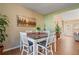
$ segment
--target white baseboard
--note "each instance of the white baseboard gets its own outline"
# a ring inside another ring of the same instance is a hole
[[[11,48],[5,49],[4,48],[3,52],[9,51],[20,47],[21,46],[16,46]]]

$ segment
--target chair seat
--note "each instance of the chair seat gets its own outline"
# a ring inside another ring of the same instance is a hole
[[[34,44],[30,41],[27,42],[29,42],[29,46],[33,45]]]
[[[46,45],[46,41],[42,41],[42,42],[37,43],[45,47]]]

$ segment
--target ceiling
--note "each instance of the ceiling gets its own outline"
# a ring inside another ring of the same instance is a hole
[[[25,6],[23,7],[28,8],[34,11],[44,15],[52,12],[52,13],[56,11],[64,8],[68,8],[72,6],[73,5],[75,4],[73,3],[22,3],[19,5]]]

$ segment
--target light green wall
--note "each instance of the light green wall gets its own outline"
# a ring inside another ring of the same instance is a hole
[[[48,29],[54,30],[55,26],[55,21],[54,16],[61,13],[66,12],[70,10],[73,10],[79,8],[79,3],[76,3],[78,4],[74,4],[72,7],[68,8],[65,8],[61,9],[49,14],[45,15],[45,21],[46,29],[47,29],[50,30]]]
[[[50,31],[54,30],[55,24],[54,19],[53,21],[53,16],[54,15],[50,14],[46,16],[45,17],[45,25],[47,30],[52,30]]]

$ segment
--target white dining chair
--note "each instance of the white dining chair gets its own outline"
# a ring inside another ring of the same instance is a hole
[[[38,53],[40,54],[47,55],[50,51],[53,55],[52,43],[54,42],[54,36],[52,35],[50,35],[49,31],[45,31],[44,30],[45,34],[46,32],[48,37],[45,38],[43,38],[47,40],[39,43],[38,44]],[[39,51],[39,48],[43,49],[42,50],[42,52]]]
[[[20,38],[20,52],[22,48],[22,43]],[[34,32],[30,30],[27,31],[25,31],[26,35],[28,33]],[[29,45],[32,45],[33,43],[29,41]]]
[[[22,49],[21,54],[22,56],[25,51],[27,54],[27,55],[32,54],[32,50],[30,50],[30,47],[32,47],[32,45],[29,45],[28,36],[27,38],[27,33],[25,32],[20,32],[20,39],[21,43],[19,44],[22,46],[19,46],[23,48]]]
[[[56,52],[56,37],[55,33],[50,33],[48,41],[48,44],[52,44],[53,46],[54,52]]]

